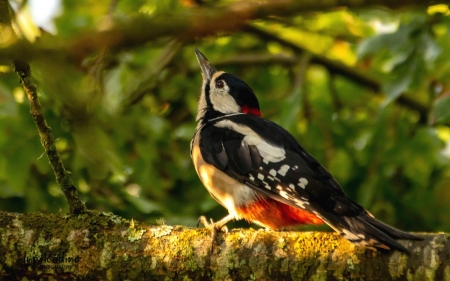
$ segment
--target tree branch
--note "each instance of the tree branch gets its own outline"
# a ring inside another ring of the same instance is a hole
[[[71,57],[79,61],[90,53],[95,52],[104,47],[117,48],[124,48],[137,45],[166,36],[175,36],[183,41],[187,39],[210,36],[222,32],[236,31],[243,27],[246,22],[257,19],[262,19],[272,16],[288,16],[300,13],[315,11],[323,11],[339,7],[358,8],[378,5],[393,8],[416,5],[421,6],[435,5],[439,3],[450,3],[450,0],[441,0],[437,1],[429,0],[399,0],[395,1],[385,0],[370,1],[338,0],[311,0],[305,1],[285,0],[260,2],[242,1],[232,3],[219,9],[203,8],[191,9],[172,14],[169,22],[166,15],[157,15],[153,17],[137,16],[128,21],[119,23],[107,30],[98,32],[94,31],[89,32],[67,45]],[[164,28],[145,28],[150,26],[158,26]]]
[[[328,69],[332,73],[341,75],[364,87],[367,87],[373,90],[374,94],[381,95],[381,82],[370,75],[350,67],[337,60],[333,60],[318,54],[315,54],[304,48],[292,42],[279,37],[278,36],[253,25],[248,25],[244,26],[244,31],[254,34],[263,39],[269,41],[275,41],[293,50],[298,53],[311,53],[311,58],[310,63],[322,65]],[[428,113],[428,107],[408,97],[403,94],[395,100],[398,104],[405,106],[410,109],[418,111],[421,117],[419,118],[423,121],[427,119]]]
[[[238,30],[251,20],[264,19],[273,16],[287,16],[314,11],[324,11],[340,7],[355,8],[360,8],[372,6],[383,6],[389,8],[396,8],[415,5],[425,7],[442,3],[450,4],[450,0],[403,0],[391,1],[387,0],[365,1],[343,0],[311,0],[305,1],[285,0],[260,2],[246,1],[235,2],[219,8],[198,8],[182,9],[170,15],[170,21],[167,14],[160,14],[153,16],[149,16],[141,14],[130,18],[125,21],[118,21],[109,28],[101,31],[93,30],[88,31],[68,42],[38,42],[32,45],[24,41],[19,41],[0,51],[0,61],[12,58],[28,61],[34,57],[58,53],[68,57],[69,59],[79,63],[87,56],[107,48],[119,50],[142,45],[147,42],[164,37],[174,37],[182,41],[214,35],[221,32],[229,32]],[[157,26],[162,28],[147,28]]]
[[[44,148],[52,168],[55,174],[56,179],[67,199],[71,215],[72,214],[78,214],[86,212],[87,210],[84,203],[79,199],[76,188],[73,184],[70,174],[64,167],[59,154],[56,149],[54,137],[51,132],[51,128],[48,126],[42,111],[38,97],[36,86],[32,79],[30,66],[22,60],[14,60],[14,69],[18,76],[28,98],[30,106],[30,113],[34,120],[38,130],[41,142]],[[5,29],[11,31],[11,37],[15,37],[11,24],[8,1],[6,0],[0,0],[0,12],[1,26],[3,33]]]
[[[40,139],[55,175],[56,179],[68,202],[69,208],[71,214],[78,214],[85,213],[87,210],[85,204],[80,200],[75,186],[74,185],[69,172],[65,168],[61,160],[61,158],[56,148],[55,141],[52,132],[45,119],[37,94],[37,88],[32,79],[30,66],[26,63],[21,61],[14,61],[14,69],[18,76],[27,96],[30,106],[30,113],[34,120],[39,132]]]
[[[372,89],[375,91],[379,91],[381,88],[379,81],[372,77],[367,74],[362,73],[361,71],[357,71],[353,68],[347,66],[341,62],[327,58],[318,54],[315,54],[304,48],[292,42],[279,37],[277,35],[260,28],[253,25],[246,25],[243,30],[247,32],[251,33],[267,41],[272,41],[280,43],[280,44],[289,48],[298,53],[311,53],[311,58],[310,63],[323,65],[331,72],[344,76],[361,85]]]
[[[277,64],[291,67],[296,65],[299,60],[298,56],[292,55],[279,54],[257,53],[251,52],[253,53],[242,53],[220,59],[214,62],[214,67],[220,68],[224,66],[235,65],[245,66],[264,65],[273,65]],[[198,71],[197,67],[196,69],[192,71]]]
[[[335,233],[261,231],[236,229],[226,234],[219,234],[216,245],[211,254],[209,233],[205,228],[195,229],[178,226],[152,226],[131,222],[111,214],[95,212],[89,215],[71,216],[32,214],[15,214],[0,212],[0,276],[8,280],[49,278],[59,280],[64,279],[91,280],[279,280],[442,280],[448,275],[450,244],[447,234],[421,234],[425,241],[405,241],[401,243],[413,252],[410,256],[399,252],[379,252],[357,247]]]
[[[165,48],[158,57],[156,61],[150,68],[145,70],[139,80],[133,88],[126,96],[124,104],[129,105],[133,104],[137,102],[147,93],[151,92],[158,84],[158,79],[161,75],[160,74],[167,65],[171,63],[183,46],[183,42],[176,40],[172,40]]]
[[[61,55],[79,64],[86,56],[107,48],[114,50],[119,50],[131,47],[140,46],[144,43],[163,37],[171,36],[183,41],[213,35],[218,33],[235,31],[243,28],[267,39],[275,40],[299,52],[305,52],[306,50],[295,44],[248,25],[249,20],[262,19],[272,16],[285,16],[314,11],[322,11],[340,7],[355,8],[374,6],[382,6],[390,8],[396,8],[415,5],[425,7],[442,3],[450,4],[450,0],[429,1],[417,0],[405,0],[391,1],[385,0],[367,1],[341,0],[325,1],[326,0],[304,1],[281,0],[279,1],[253,2],[243,1],[232,3],[219,9],[209,8],[192,8],[176,12],[171,15],[171,20],[167,22],[167,15],[156,15],[151,17],[142,14],[114,24],[108,29],[102,31],[90,30],[70,41],[57,43],[56,40],[39,42],[32,44],[25,41],[20,41],[0,50],[0,61],[15,59],[27,61],[36,57]],[[345,66],[341,63],[318,55],[313,55],[311,62],[326,66],[330,71],[348,77],[354,81],[372,89],[378,94],[381,87],[380,82],[374,78]],[[426,120],[429,108],[402,94],[395,102],[419,112],[422,120]],[[160,26],[164,28],[146,28],[150,26]]]

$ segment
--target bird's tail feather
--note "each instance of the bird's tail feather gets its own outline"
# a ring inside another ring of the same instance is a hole
[[[363,213],[353,217],[343,217],[337,225],[333,223],[329,223],[329,225],[344,237],[354,243],[368,247],[373,247],[385,249],[394,249],[408,253],[410,252],[405,247],[394,239],[423,240],[422,238],[395,228],[381,222],[365,213]]]

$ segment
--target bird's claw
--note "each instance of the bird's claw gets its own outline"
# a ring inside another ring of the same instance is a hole
[[[200,223],[204,225],[204,227],[210,230],[211,232],[211,249],[212,249],[216,240],[218,232],[220,231],[226,233],[228,233],[228,229],[226,225],[222,224],[220,221],[215,223],[211,217],[209,220],[204,216],[200,216],[198,220],[197,227],[199,227]]]
[[[211,230],[214,229],[219,230],[225,233],[228,233],[228,229],[226,225],[219,221],[220,222],[214,222],[212,218],[211,217],[208,223],[208,219],[204,216],[200,216],[197,223],[197,227],[199,227],[200,223],[204,225],[204,227]]]

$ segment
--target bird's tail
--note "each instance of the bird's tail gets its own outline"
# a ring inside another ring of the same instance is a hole
[[[416,240],[422,240],[424,239],[417,236],[400,230],[390,226],[378,220],[366,213],[361,213],[356,216],[348,217],[340,217],[337,224],[326,220],[328,224],[345,238],[356,244],[374,248],[391,249],[395,249],[409,254],[409,251],[395,239]]]

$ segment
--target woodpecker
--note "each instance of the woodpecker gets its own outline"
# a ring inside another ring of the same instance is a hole
[[[229,214],[218,222],[208,221],[202,216],[199,220],[212,231],[213,237],[228,221],[243,219],[269,229],[277,229],[306,224],[316,225],[325,223],[353,243],[370,248],[393,249],[408,252],[408,250],[395,239],[421,240],[421,238],[394,228],[377,220],[364,208],[347,197],[339,184],[325,168],[299,144],[291,134],[279,125],[261,117],[259,102],[253,91],[243,80],[232,74],[216,70],[204,55],[196,49],[196,55],[202,71],[203,80],[201,93],[198,105],[197,130],[191,142],[191,156],[197,173],[201,181],[213,198],[226,208]]]

